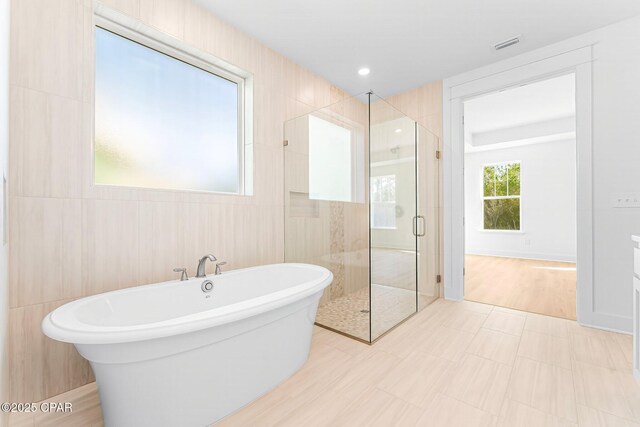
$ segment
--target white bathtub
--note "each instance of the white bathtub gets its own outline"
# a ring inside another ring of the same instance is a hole
[[[64,305],[49,314],[43,321],[42,327],[45,334],[54,339],[74,344],[82,356],[89,360],[97,380],[105,424],[109,426],[203,426],[211,424],[256,399],[296,372],[307,361],[316,311],[323,289],[332,282],[332,274],[325,268],[303,264],[276,264],[226,272],[221,275],[206,277],[214,283],[213,291],[207,293],[200,288],[204,279],[193,278],[188,281],[174,281],[125,289],[84,298]]]

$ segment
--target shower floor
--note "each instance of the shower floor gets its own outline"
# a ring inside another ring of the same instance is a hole
[[[371,311],[369,307],[369,293],[367,287],[322,305],[318,309],[316,320],[318,324],[334,329],[367,341],[369,340],[369,319],[371,315],[371,340],[375,339],[412,314],[416,311],[416,296],[415,291],[377,284],[371,284]],[[420,308],[431,302],[428,297],[420,295]]]

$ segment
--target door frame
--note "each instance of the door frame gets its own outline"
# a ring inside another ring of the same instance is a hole
[[[593,233],[592,84],[593,40],[583,40],[578,46],[561,43],[502,61],[443,81],[443,169],[444,297],[451,300],[464,300],[464,265],[465,245],[464,222],[464,160],[463,103],[465,99],[530,82],[568,73],[575,73],[576,89],[576,162],[577,268],[576,309],[578,322],[582,324],[618,329],[594,310],[593,263]]]

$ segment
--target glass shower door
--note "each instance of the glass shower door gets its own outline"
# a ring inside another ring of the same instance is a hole
[[[440,169],[439,138],[419,124],[417,128],[418,176],[418,270],[418,307],[420,311],[439,297],[441,280],[440,271],[440,247],[441,243],[440,226],[440,206],[439,175]]]
[[[333,274],[333,282],[325,289],[318,308],[316,324],[365,342],[371,343],[431,302],[439,294],[436,279],[439,263],[439,234],[438,167],[434,155],[439,142],[437,138],[401,112],[373,93],[358,95],[285,122],[284,131],[284,205],[285,261],[315,264],[328,268]]]
[[[370,328],[369,264],[368,177],[368,153],[367,147],[368,127],[368,98],[366,94],[350,98],[286,122],[284,126],[286,145],[284,149],[285,261],[307,263],[323,266],[333,273],[333,282],[325,290],[319,304],[316,323],[324,327],[368,343],[371,341]]]
[[[418,271],[418,236],[423,225],[418,215],[417,194],[417,166],[416,123],[382,99],[371,93],[369,138],[370,204],[370,256],[371,336],[372,342],[417,311]]]

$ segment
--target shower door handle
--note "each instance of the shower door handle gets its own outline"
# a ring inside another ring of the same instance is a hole
[[[426,232],[425,227],[425,220],[424,216],[419,215],[413,217],[413,232],[414,236],[418,237],[422,237],[425,236]]]

